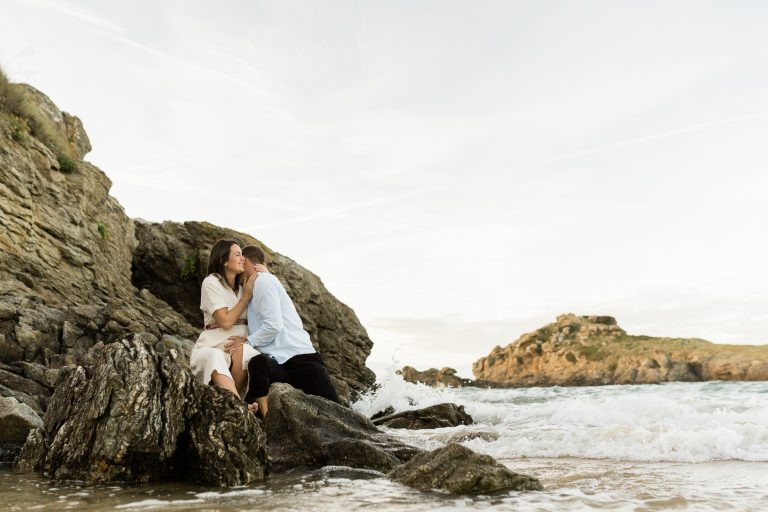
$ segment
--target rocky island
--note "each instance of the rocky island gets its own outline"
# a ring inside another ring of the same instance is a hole
[[[556,321],[532,332],[524,334],[506,347],[496,346],[488,356],[480,358],[473,365],[473,373],[479,379],[491,381],[506,386],[573,386],[619,384],[645,384],[678,381],[739,380],[768,380],[768,346],[729,345],[715,344],[699,339],[671,338],[630,335],[620,328],[612,316],[578,316],[571,313],[557,316]]]

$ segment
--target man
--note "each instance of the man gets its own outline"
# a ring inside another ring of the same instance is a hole
[[[263,417],[267,414],[267,396],[270,385],[275,382],[286,382],[308,394],[320,396],[339,403],[338,395],[320,356],[315,350],[296,310],[284,287],[274,275],[267,273],[260,273],[254,284],[253,296],[247,308],[249,337],[245,338],[237,337],[230,338],[235,343],[248,343],[262,354],[249,360],[249,390],[246,396],[246,402],[251,403],[255,400]],[[245,261],[245,280],[256,272],[256,265],[264,265],[265,259],[263,251],[258,247],[250,245],[241,249]]]

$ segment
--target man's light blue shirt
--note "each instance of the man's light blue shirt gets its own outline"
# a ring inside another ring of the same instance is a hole
[[[274,275],[267,273],[260,273],[254,284],[253,296],[247,307],[248,330],[249,334],[247,338],[249,344],[261,353],[271,356],[281,365],[295,355],[314,353],[315,350],[311,342],[309,334],[303,329],[303,325],[293,303],[281,283]]]

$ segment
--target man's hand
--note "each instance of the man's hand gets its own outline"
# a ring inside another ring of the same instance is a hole
[[[229,353],[233,352],[235,350],[246,342],[246,338],[239,336],[230,336],[227,340],[224,345],[224,350]]]

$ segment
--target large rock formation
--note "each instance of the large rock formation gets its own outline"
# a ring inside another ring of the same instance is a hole
[[[489,355],[476,361],[473,366],[473,372],[478,379],[490,380],[510,386],[591,385],[614,384],[643,384],[676,381],[737,380],[768,380],[768,346],[720,345],[697,339],[663,338],[629,335],[618,326],[614,318],[606,316],[579,316],[567,314],[556,317],[556,322],[522,336],[508,346],[494,348]]]
[[[265,425],[274,466],[277,471],[299,467],[319,467],[327,465],[338,465],[386,471],[408,460],[421,451],[404,444],[392,437],[379,431],[365,416],[323,398],[305,394],[287,384],[274,384],[270,390]]]
[[[241,401],[228,392],[197,383],[177,352],[146,332],[130,339],[94,347],[85,366],[67,366],[45,415],[43,426],[31,434],[21,454],[18,467],[23,470],[41,471],[58,480],[81,480],[91,483],[120,482],[139,483],[174,478],[219,485],[241,485],[264,479],[267,473],[266,438],[260,424]]]
[[[321,354],[339,392],[343,397],[367,389],[376,381],[373,372],[364,365],[373,344],[353,311],[330,294],[319,278],[290,259],[273,251],[249,235],[206,223],[196,222],[152,224],[136,220],[136,234],[139,244],[134,252],[133,267],[133,283],[140,288],[145,288],[164,300],[194,325],[202,324],[202,314],[200,310],[200,286],[205,274],[210,248],[217,239],[233,239],[244,245],[251,244],[261,247],[266,254],[270,271],[280,279],[294,303],[315,347]]]
[[[388,476],[396,481],[424,491],[435,489],[445,490],[454,494],[467,494],[472,495],[496,493],[506,491],[543,490],[542,486],[538,479],[511,471],[490,456],[477,454],[467,448],[457,444],[450,444],[442,448],[415,456],[409,462],[394,469]]]
[[[14,397],[40,414],[45,411],[61,366],[80,363],[87,350],[99,341],[110,343],[135,332],[147,332],[174,344],[187,355],[200,330],[199,285],[209,246],[218,236],[234,236],[248,243],[259,243],[249,236],[202,223],[174,224],[134,223],[109,193],[111,182],[102,171],[82,159],[91,146],[78,118],[61,112],[51,100],[31,87],[5,83],[0,89],[0,229],[0,396]],[[294,262],[265,248],[272,257],[272,267],[296,301],[304,322],[337,382],[341,396],[366,388],[374,382],[374,374],[363,365],[373,345],[351,309],[336,301],[325,289],[319,279]],[[168,283],[180,281],[178,290]]]

